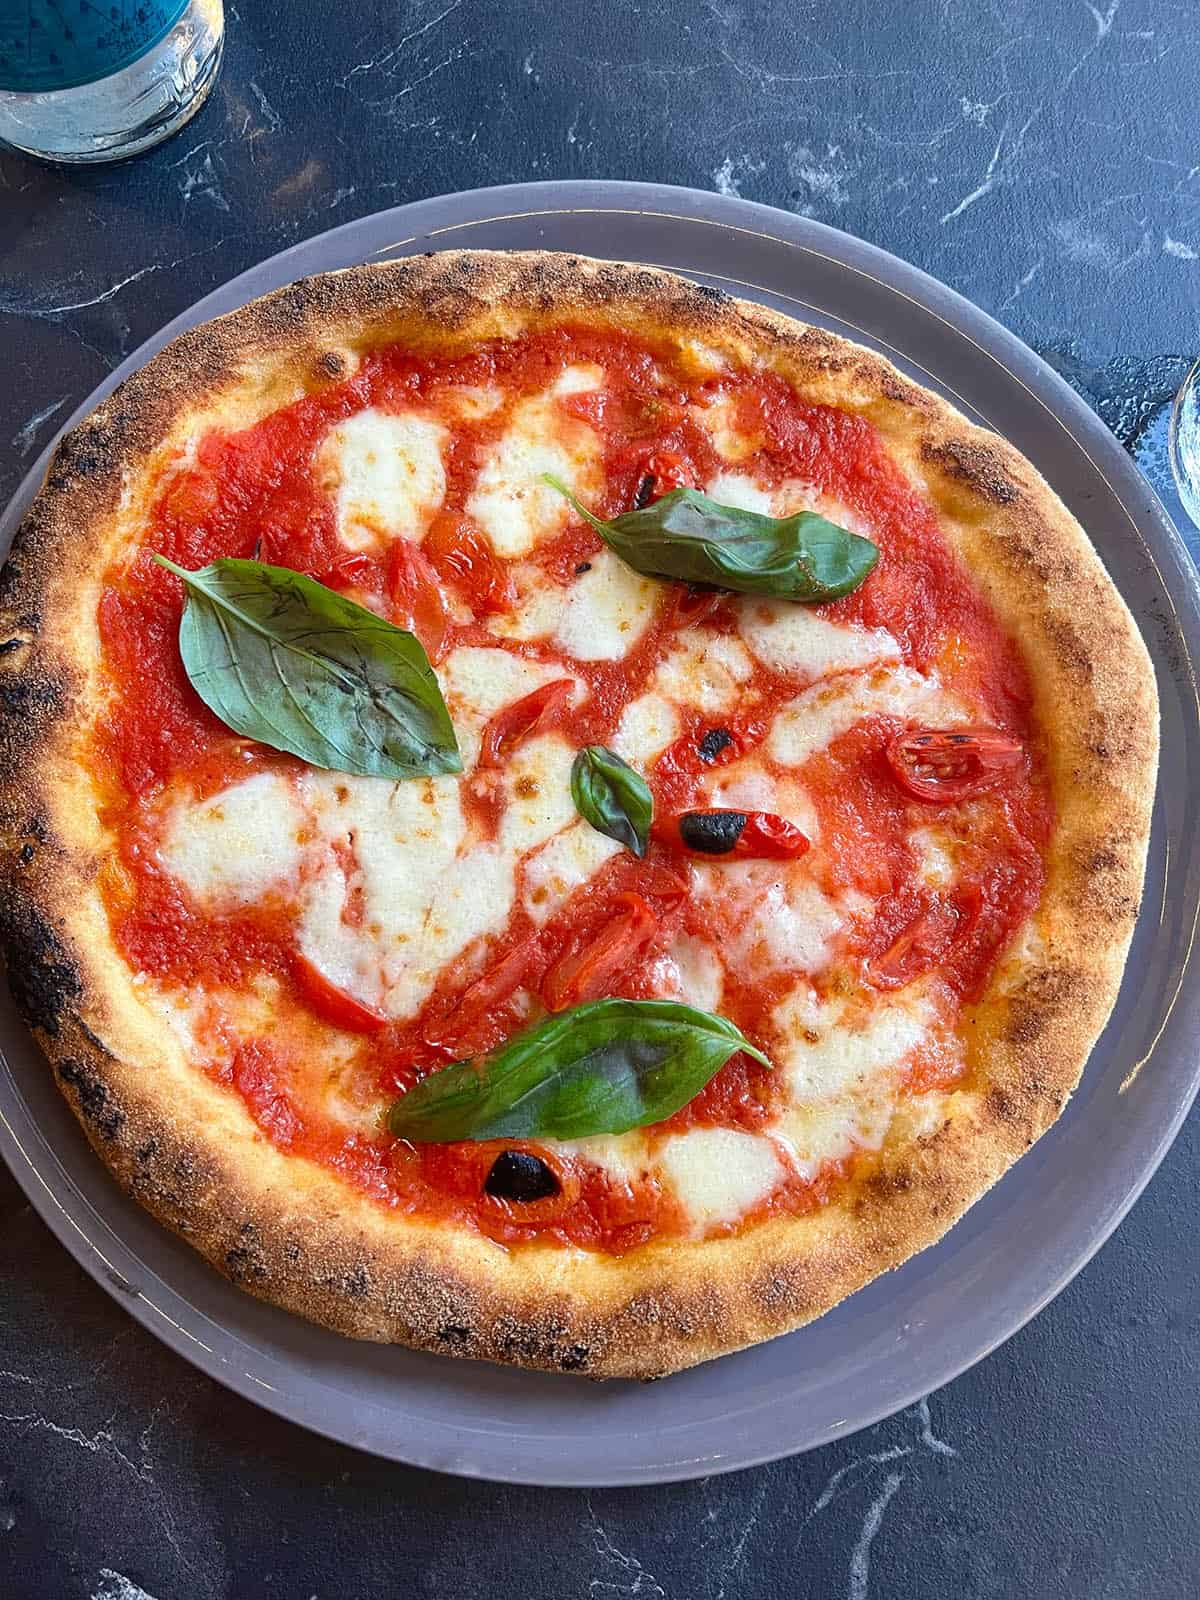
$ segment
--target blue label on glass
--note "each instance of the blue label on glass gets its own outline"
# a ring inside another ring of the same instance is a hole
[[[0,90],[41,93],[77,86],[107,77],[139,58],[169,31],[186,9],[190,0],[0,0]]]

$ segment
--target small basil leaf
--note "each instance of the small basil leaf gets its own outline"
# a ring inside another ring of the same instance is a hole
[[[353,774],[401,779],[461,771],[458,745],[443,698],[425,652],[414,636],[302,574],[252,560],[222,559],[192,573],[157,555],[155,560],[182,579],[188,593],[179,633],[180,652],[190,681],[203,701],[234,731],[321,767]]]
[[[675,1002],[605,999],[584,1004],[543,1020],[488,1056],[456,1063],[432,1074],[391,1105],[387,1124],[394,1135],[417,1143],[514,1138],[576,1139],[598,1134],[616,1134],[664,1120],[695,1096],[731,1056],[742,1050],[769,1067],[770,1061],[728,1020]]]
[[[577,811],[596,830],[622,844],[640,858],[645,854],[653,810],[652,794],[645,780],[617,754],[603,746],[593,745],[582,748],[575,758],[571,773],[571,792]]]
[[[625,562],[640,573],[754,595],[808,603],[828,602],[852,591],[864,581],[878,561],[879,549],[871,542],[807,511],[780,518],[724,505],[693,489],[674,490],[651,504],[606,521],[595,516],[559,480],[547,475],[543,480],[559,491]]]

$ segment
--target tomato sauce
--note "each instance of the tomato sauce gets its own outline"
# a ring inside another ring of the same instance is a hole
[[[558,660],[544,643],[500,640],[485,624],[516,604],[514,577],[464,510],[478,471],[521,399],[542,394],[566,366],[597,361],[607,372],[603,388],[561,397],[561,409],[596,431],[602,443],[604,487],[591,509],[609,517],[631,508],[644,486],[703,483],[727,468],[694,407],[719,403],[758,444],[748,468],[765,488],[800,479],[862,517],[882,551],[877,568],[855,593],[819,609],[828,619],[888,630],[913,668],[930,669],[1033,757],[949,814],[961,830],[955,905],[935,908],[916,880],[909,830],[943,812],[900,789],[883,752],[902,724],[875,717],[812,757],[800,777],[818,813],[825,889],[870,896],[873,915],[849,923],[839,963],[894,984],[933,952],[946,992],[968,1003],[984,986],[1000,951],[1040,898],[1051,812],[1038,764],[1028,682],[1020,659],[942,538],[933,511],[897,468],[867,420],[803,401],[771,373],[686,373],[670,350],[610,333],[564,328],[446,358],[393,349],[367,356],[353,377],[309,394],[243,431],[208,433],[189,461],[163,472],[138,552],[108,570],[97,616],[113,704],[98,731],[98,782],[119,849],[102,880],[116,940],[134,970],[189,991],[270,975],[290,1009],[363,1038],[358,1060],[381,1094],[400,1092],[449,1059],[495,1047],[521,1026],[520,990],[557,972],[560,982],[638,999],[655,992],[648,975],[654,959],[679,931],[707,932],[686,860],[654,841],[644,861],[620,855],[540,928],[518,907],[503,937],[449,965],[417,1016],[399,1024],[339,996],[297,957],[291,912],[270,902],[221,916],[199,909],[156,860],[153,806],[173,784],[203,797],[256,770],[297,770],[298,762],[234,736],[197,698],[179,661],[180,582],[150,559],[153,550],[190,569],[222,557],[254,557],[305,572],[419,634],[435,664],[461,644],[509,648],[532,659]],[[615,1253],[687,1226],[674,1201],[652,1180],[628,1186],[581,1162],[571,1206],[534,1224],[482,1193],[484,1145],[408,1146],[379,1130],[350,1133],[306,1104],[302,1074],[282,1043],[247,1040],[211,1068],[241,1096],[267,1139],[332,1167],[382,1202],[402,1211],[467,1219],[505,1245],[548,1238]],[[393,539],[376,550],[350,553],[338,541],[333,496],[322,482],[318,454],[331,428],[365,407],[438,409],[466,388],[504,394],[496,412],[450,421],[444,503],[419,544]],[[573,744],[608,742],[624,705],[643,692],[672,639],[684,628],[734,629],[730,600],[664,584],[664,599],[635,648],[621,660],[571,663],[590,691],[578,706],[551,694],[539,727],[559,727]],[[754,752],[770,767],[762,745],[774,714],[805,682],[757,668],[753,709],[721,724],[729,740],[706,757],[699,748],[714,719],[683,711],[681,735],[647,773],[660,813],[701,804],[705,779]],[[705,1123],[760,1131],[778,1108],[779,1075],[738,1054],[655,1137]],[[564,585],[598,555],[601,539],[574,516],[526,559],[548,584]],[[755,1041],[767,1042],[767,1018],[793,979],[730,979],[720,1008]],[[850,1169],[843,1163],[808,1183],[788,1179],[753,1216],[817,1206]],[[496,787],[482,771],[464,798],[483,836],[495,825]],[[941,1086],[955,1070],[934,1055],[913,1064],[913,1089]],[[625,966],[612,948],[615,906],[639,941]],[[587,940],[602,940],[607,968],[587,971]],[[498,750],[524,731],[492,729]]]

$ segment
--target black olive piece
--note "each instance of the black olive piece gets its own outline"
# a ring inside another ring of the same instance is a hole
[[[575,569],[575,575],[581,575],[591,570],[592,563],[588,561],[583,561],[578,564]]]
[[[645,475],[639,483],[635,493],[633,510],[643,510],[649,502],[654,486],[655,478],[651,475]]]
[[[684,814],[679,821],[680,838],[689,849],[711,854],[725,854],[733,850],[747,823],[747,814],[734,811],[694,812]]]
[[[722,728],[711,728],[705,732],[698,745],[698,753],[701,759],[707,762],[713,762],[718,755],[733,743],[733,737],[728,731]]]
[[[560,1186],[557,1178],[549,1166],[538,1157],[526,1152],[509,1150],[502,1153],[492,1165],[484,1185],[485,1192],[495,1198],[526,1202],[547,1198],[558,1193]]]

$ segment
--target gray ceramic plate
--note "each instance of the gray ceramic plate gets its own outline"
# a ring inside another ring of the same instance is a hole
[[[618,183],[530,184],[434,199],[357,221],[282,253],[207,297],[127,360],[76,413],[72,423],[176,333],[304,274],[373,259],[455,246],[552,248],[664,265],[871,344],[1024,450],[1087,527],[1144,631],[1157,667],[1163,706],[1164,775],[1157,807],[1145,907],[1117,1011],[1062,1122],[942,1242],[799,1333],[651,1386],[594,1385],[344,1341],[239,1293],[121,1194],[91,1153],[11,1009],[0,1010],[0,1148],[40,1213],[79,1261],[159,1337],[229,1387],[311,1428],[387,1457],[468,1475],[543,1484],[608,1485],[677,1480],[724,1471],[806,1449],[865,1426],[928,1393],[997,1346],[1056,1294],[1108,1235],[1146,1183],[1177,1129],[1197,1088],[1198,991],[1193,950],[1200,884],[1200,838],[1190,800],[1200,786],[1200,734],[1194,660],[1200,638],[1197,583],[1184,548],[1143,480],[1099,420],[1035,355],[965,300],[893,257],[809,220],[697,191]],[[46,465],[42,458],[0,525],[1,551]]]

